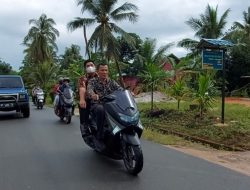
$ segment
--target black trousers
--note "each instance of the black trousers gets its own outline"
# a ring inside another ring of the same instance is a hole
[[[86,108],[81,108],[79,104],[78,105],[79,108],[80,122],[81,125],[88,122],[89,118],[90,110],[90,100],[86,100]]]
[[[91,110],[95,118],[98,130],[97,133],[97,137],[98,139],[102,139],[103,135],[103,128],[105,119],[105,115],[104,108],[102,104],[94,104],[92,105],[91,106]]]

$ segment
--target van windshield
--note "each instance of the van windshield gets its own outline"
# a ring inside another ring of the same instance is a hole
[[[23,84],[21,78],[17,77],[0,77],[0,88],[23,88]]]

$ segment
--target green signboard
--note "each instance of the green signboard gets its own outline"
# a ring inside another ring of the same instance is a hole
[[[205,69],[209,69],[222,70],[223,66],[223,51],[221,50],[203,50],[202,53],[202,59],[203,67],[201,68]]]

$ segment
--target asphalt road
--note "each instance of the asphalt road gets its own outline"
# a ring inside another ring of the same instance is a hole
[[[115,161],[98,154],[86,146],[81,138],[79,127],[79,117],[74,117],[70,125],[60,122],[58,118],[54,115],[52,109],[46,108],[42,110],[38,110],[31,106],[31,115],[29,119],[18,118],[13,112],[5,113],[0,111],[0,190],[96,190],[122,190],[126,189],[133,190],[246,190],[250,189],[250,177],[244,175],[231,170],[185,154],[147,141],[142,142],[144,157],[144,167],[142,172],[136,177],[127,174],[122,161]]]

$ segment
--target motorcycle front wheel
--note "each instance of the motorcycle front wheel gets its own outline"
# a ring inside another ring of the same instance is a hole
[[[71,121],[71,116],[67,116],[65,117],[66,119],[66,124],[69,124]]]
[[[123,150],[123,158],[124,164],[128,172],[133,175],[137,175],[142,170],[143,166],[143,154],[140,146],[138,145],[134,145],[126,144],[126,146]]]

